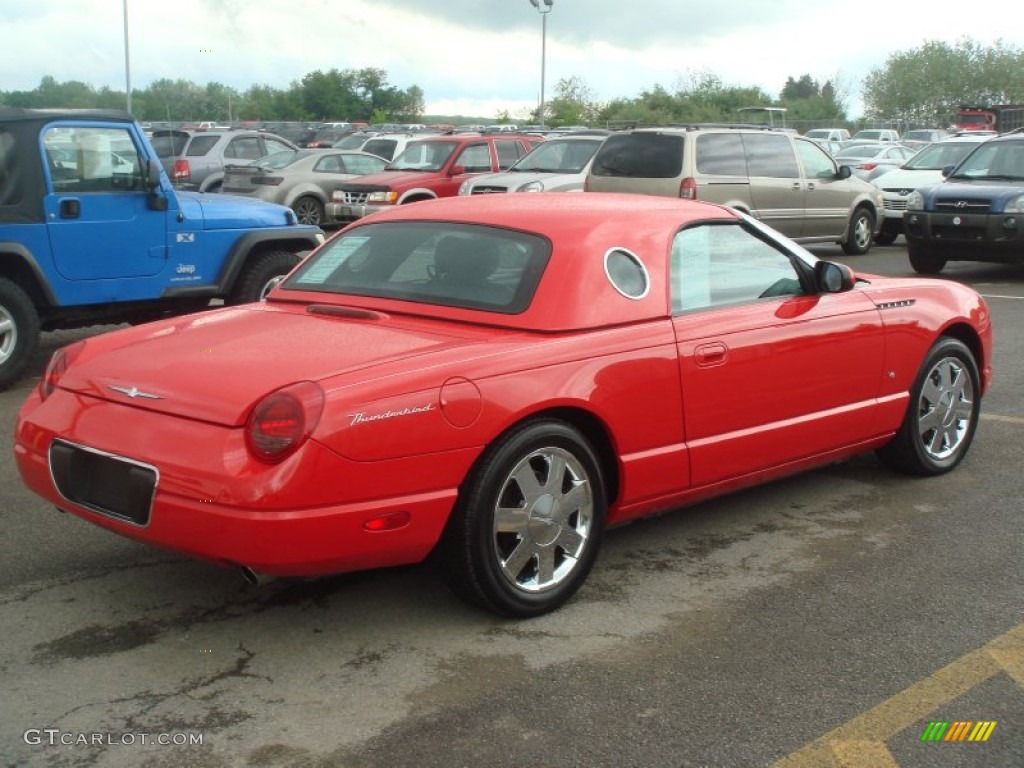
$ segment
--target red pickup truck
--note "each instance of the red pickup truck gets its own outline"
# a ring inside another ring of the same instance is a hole
[[[400,155],[382,172],[357,178],[336,187],[331,200],[324,209],[328,222],[345,223],[400,204],[456,195],[461,184],[472,175],[498,172],[506,169],[543,139],[536,136],[502,134],[498,135],[468,135],[432,136],[410,141]]]

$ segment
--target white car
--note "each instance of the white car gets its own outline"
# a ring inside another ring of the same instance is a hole
[[[871,180],[882,191],[884,214],[882,227],[874,239],[878,245],[890,245],[903,231],[903,218],[910,193],[920,187],[940,183],[943,179],[943,169],[957,164],[978,144],[986,140],[988,136],[957,136],[928,145],[900,167],[889,171]]]
[[[569,191],[582,191],[590,164],[598,148],[605,139],[605,135],[575,134],[551,139],[541,143],[503,172],[472,177],[461,184],[458,195],[466,195],[516,192]]]

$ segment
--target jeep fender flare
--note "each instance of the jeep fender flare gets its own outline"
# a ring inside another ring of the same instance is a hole
[[[6,277],[18,284],[25,290],[37,305],[55,306],[59,303],[44,272],[30,251],[20,242],[0,240],[0,277]]]
[[[400,205],[409,202],[418,201],[421,199],[437,199],[437,194],[432,190],[428,188],[416,188],[408,190],[396,201],[396,205]],[[415,197],[415,200],[410,199]]]
[[[250,232],[240,237],[233,245],[225,260],[217,281],[217,295],[226,295],[230,292],[251,255],[258,252],[269,244],[281,249],[287,249],[297,253],[315,248],[322,242],[323,234],[322,230],[279,231],[270,230]]]

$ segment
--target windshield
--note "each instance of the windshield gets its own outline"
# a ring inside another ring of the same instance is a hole
[[[536,235],[490,227],[441,222],[394,222],[359,226],[332,240],[306,261],[280,287],[287,289],[379,298],[513,314],[521,312],[530,304],[550,254],[550,242]]]
[[[955,142],[934,144],[923,149],[906,163],[903,168],[909,170],[940,170],[945,167],[959,163],[977,144],[973,142]]]
[[[604,139],[596,138],[592,140],[559,140],[555,139],[539,144],[508,169],[512,172],[534,172],[576,174],[581,173]]]
[[[980,145],[955,169],[954,176],[961,178],[1024,181],[1024,141],[990,141]]]
[[[435,141],[417,141],[409,143],[399,156],[394,159],[387,168],[391,170],[408,170],[430,172],[440,171],[459,144],[455,142]]]

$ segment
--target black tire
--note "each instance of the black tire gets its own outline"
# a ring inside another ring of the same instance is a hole
[[[462,487],[439,550],[443,572],[453,591],[468,602],[502,616],[525,618],[548,613],[565,603],[583,584],[596,558],[605,522],[606,499],[600,464],[590,444],[574,427],[557,420],[540,419],[523,423],[489,448]]]
[[[847,235],[842,245],[843,251],[848,255],[864,255],[869,251],[872,243],[875,221],[875,217],[868,208],[861,206],[855,210],[848,225]]]
[[[318,199],[312,196],[307,195],[301,197],[294,202],[292,208],[295,213],[297,218],[300,223],[318,226],[322,226],[324,219],[324,206]]]
[[[251,255],[248,262],[243,269],[229,298],[229,304],[240,304],[261,301],[272,287],[298,263],[299,259],[297,255],[281,250],[273,250]]]
[[[35,352],[39,342],[40,324],[38,313],[29,296],[19,285],[6,278],[0,278],[0,390],[6,389],[17,381]]]
[[[914,244],[908,242],[908,255],[911,266],[917,273],[922,274],[931,275],[940,273],[946,265],[947,259],[935,255],[922,246]]]
[[[951,471],[965,456],[972,442],[979,418],[981,390],[977,364],[972,353],[961,341],[948,337],[941,337],[930,349],[912,386],[907,411],[900,429],[890,443],[877,451],[879,458],[893,469],[912,475],[932,476]]]
[[[874,243],[881,246],[887,246],[893,244],[901,233],[895,230],[887,229],[883,228],[874,238]]]

